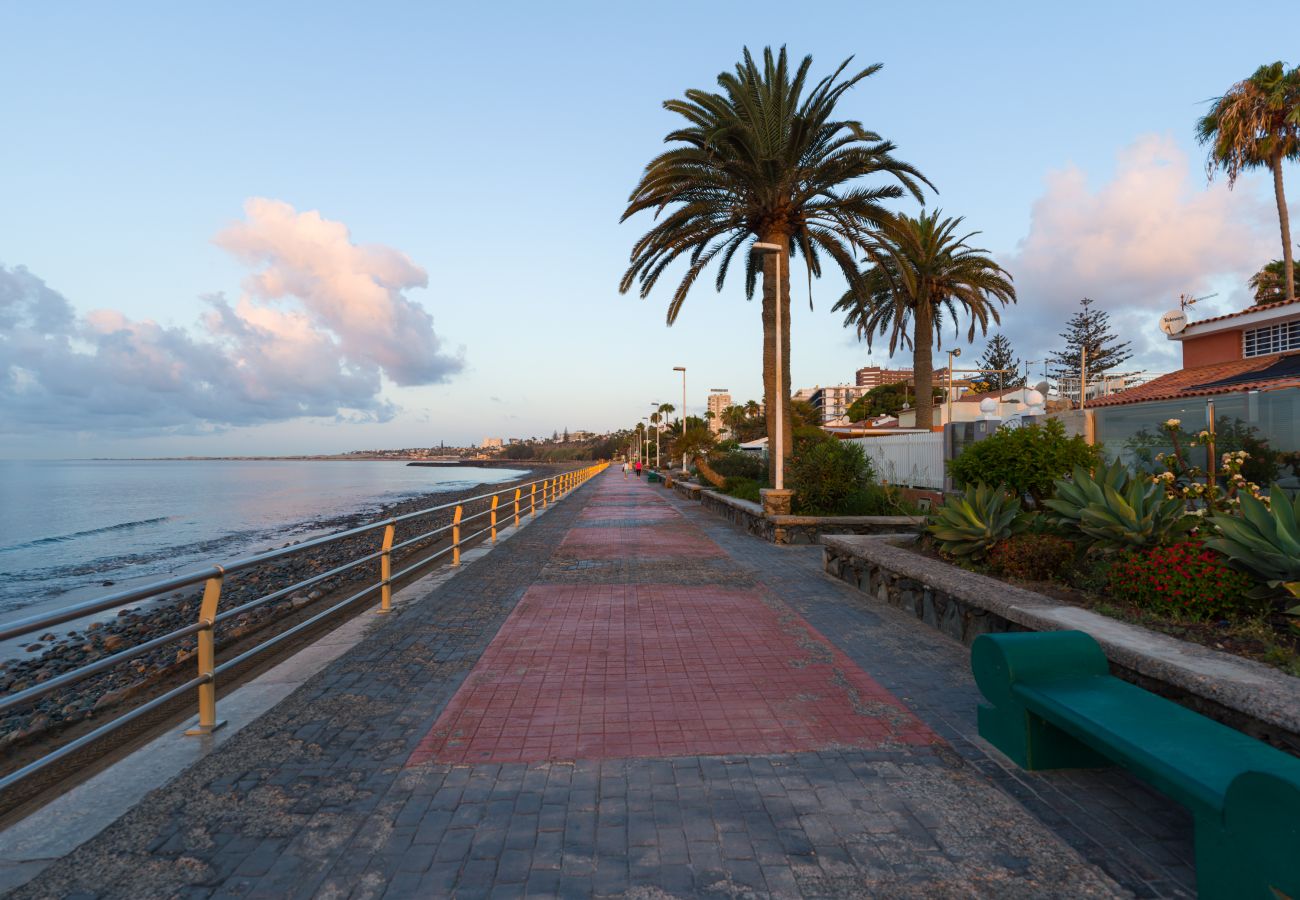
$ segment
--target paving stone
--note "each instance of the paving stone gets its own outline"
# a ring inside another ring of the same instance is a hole
[[[1186,895],[1191,879],[1188,820],[1157,796],[1110,772],[1040,776],[1014,772],[974,736],[975,697],[963,653],[915,621],[868,608],[858,593],[821,573],[817,548],[780,548],[758,541],[659,488],[611,474],[588,484],[512,537],[508,544],[377,625],[372,635],[279,705],[14,897],[239,895],[477,897],[676,896],[1050,896]]]

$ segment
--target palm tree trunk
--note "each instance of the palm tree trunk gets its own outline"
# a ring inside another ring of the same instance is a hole
[[[779,253],[768,253],[763,256],[762,316],[764,335],[763,371],[765,414],[769,444],[769,482],[775,486],[777,452],[788,460],[792,453],[793,441],[790,402],[790,326],[788,237],[778,231],[764,236],[761,240],[779,245],[784,249]],[[781,448],[776,446],[776,413],[778,396],[785,400],[781,405],[783,416]],[[778,352],[782,361],[780,385],[776,377],[776,361]],[[778,314],[781,322],[781,347],[777,346],[776,326]],[[777,267],[780,271],[780,303],[777,309]]]
[[[1290,231],[1289,214],[1284,193],[1281,157],[1274,159],[1271,164],[1274,177],[1275,196],[1278,209],[1283,247],[1283,271],[1285,295],[1287,302],[1296,300],[1293,252]]]
[[[933,427],[933,369],[932,346],[933,336],[932,307],[926,302],[919,302],[913,317],[914,328],[913,341],[913,364],[916,393],[916,428],[930,429]]]
[[[708,464],[705,455],[701,454],[694,457],[694,462],[700,474],[710,483],[716,487],[721,488],[725,487],[726,479],[718,473]]]

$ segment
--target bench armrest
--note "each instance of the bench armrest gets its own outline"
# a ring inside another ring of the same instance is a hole
[[[975,639],[971,651],[971,662],[974,679],[986,699],[996,707],[1014,706],[1011,690],[1016,683],[1034,683],[1066,677],[1109,674],[1107,659],[1099,644],[1089,635],[1080,631],[1056,631],[1058,632],[985,634]]]

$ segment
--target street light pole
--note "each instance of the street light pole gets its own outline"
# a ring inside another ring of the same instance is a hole
[[[682,464],[682,470],[685,471],[687,467],[687,463],[685,447],[686,443],[685,438],[687,423],[686,401],[687,397],[686,384],[686,367],[682,366],[675,366],[673,371],[680,371],[682,375],[682,406],[681,410],[682,424],[683,449]]]
[[[947,397],[947,412],[945,425],[952,423],[952,404],[953,382],[953,361],[954,357],[960,357],[961,353],[960,347],[948,352],[948,357],[947,378],[948,382]]]
[[[784,392],[783,365],[783,322],[781,260],[785,249],[777,243],[756,242],[751,246],[751,252],[763,254],[774,253],[776,258],[775,311],[775,341],[776,345],[775,360],[775,379],[776,383],[774,392],[775,412],[775,439],[776,455],[774,487],[778,491],[783,490],[784,462]],[[772,443],[769,438],[769,450]]]

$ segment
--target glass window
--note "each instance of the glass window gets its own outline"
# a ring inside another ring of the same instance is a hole
[[[1243,353],[1246,358],[1279,353],[1300,348],[1300,320],[1287,322],[1278,323],[1258,328],[1245,330],[1243,334]]]

